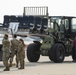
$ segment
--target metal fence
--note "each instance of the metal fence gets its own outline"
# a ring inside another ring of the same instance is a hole
[[[48,7],[46,6],[42,7],[24,7],[24,14],[23,12],[24,17],[26,15],[30,16],[28,15],[37,16],[48,16]]]

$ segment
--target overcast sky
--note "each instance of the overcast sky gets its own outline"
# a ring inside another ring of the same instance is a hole
[[[3,16],[6,15],[22,15],[23,13],[23,7],[30,6],[48,6],[49,15],[67,15],[76,16],[76,1],[74,0],[0,0],[0,21],[2,24],[3,20]]]

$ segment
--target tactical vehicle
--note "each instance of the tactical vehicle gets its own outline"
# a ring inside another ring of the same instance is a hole
[[[41,54],[43,56],[48,56],[51,61],[58,62],[56,63],[63,62],[65,57],[65,56],[69,56],[72,55],[73,42],[69,40],[73,40],[76,34],[76,17],[61,16],[51,16],[50,19],[52,20],[51,23],[51,28],[48,28],[45,35],[44,34],[44,30],[43,33],[40,34],[42,35],[38,34],[36,35],[35,33],[36,37],[37,35],[41,37],[42,39],[43,37],[43,43],[39,43],[38,41],[34,41],[34,43],[30,44],[27,49],[27,57],[30,62],[37,62],[39,59]]]
[[[51,61],[58,63],[63,62],[65,57],[68,56],[72,55],[73,42],[69,40],[73,40],[76,34],[76,17],[70,16],[49,16],[47,10],[48,12],[48,8],[46,7],[42,8],[44,7],[41,8],[37,7],[39,8],[35,7],[25,7],[24,10],[24,16],[28,16],[33,18],[32,19],[30,19],[34,21],[29,21],[29,27],[30,25],[29,30],[30,28],[29,32],[31,32],[28,34],[38,36],[42,38],[43,40],[43,42],[41,43],[38,41],[34,41],[34,43],[28,45],[27,52],[27,59],[31,62],[37,62],[39,59],[41,54],[43,56],[48,56]],[[34,10],[33,13],[34,11],[33,15],[26,15],[27,9],[31,11],[32,11],[32,9]],[[41,10],[40,12],[44,13],[43,12],[43,10],[46,10],[46,14],[37,14],[34,12],[39,12],[37,11]]]
[[[24,11],[23,16],[10,16],[10,21],[8,18],[8,16],[5,16],[4,22],[3,26],[7,28],[7,27],[11,28],[7,25],[11,24],[11,26],[14,26],[13,24],[14,23],[18,25],[14,25],[17,26],[16,28],[14,27],[16,30],[14,33],[18,35],[22,35],[26,36],[31,35],[41,37],[39,38],[43,39],[43,42],[41,42],[38,40],[33,41],[34,43],[29,44],[27,48],[27,59],[31,62],[37,62],[39,59],[41,54],[43,56],[48,56],[50,60],[54,62],[59,63],[63,62],[65,57],[68,56],[70,56],[71,55],[72,57],[72,52],[73,44],[71,40],[73,40],[76,34],[76,17],[72,16],[49,16],[48,9],[48,7],[44,6],[46,7],[24,7]],[[25,30],[30,32],[27,34],[23,33],[26,31]],[[20,31],[21,33],[21,34],[19,33]],[[7,21],[8,19],[9,21]]]

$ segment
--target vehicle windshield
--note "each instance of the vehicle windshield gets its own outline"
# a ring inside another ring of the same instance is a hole
[[[76,18],[72,18],[72,28],[71,26],[72,30],[71,28],[72,32],[76,32]]]

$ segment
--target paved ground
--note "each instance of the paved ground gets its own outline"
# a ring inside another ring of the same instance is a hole
[[[66,57],[63,63],[55,63],[51,61],[50,61],[48,57],[43,57],[41,56],[39,61],[36,63],[32,63],[27,60],[27,56],[25,59],[25,69],[23,70],[18,70],[15,66],[15,65],[9,69],[11,70],[7,72],[8,71],[4,72],[4,70],[3,72],[4,66],[2,62],[0,62],[0,75],[76,75],[76,63],[74,62],[72,62],[72,58],[70,57]],[[15,62],[16,61],[12,62],[15,63]]]

